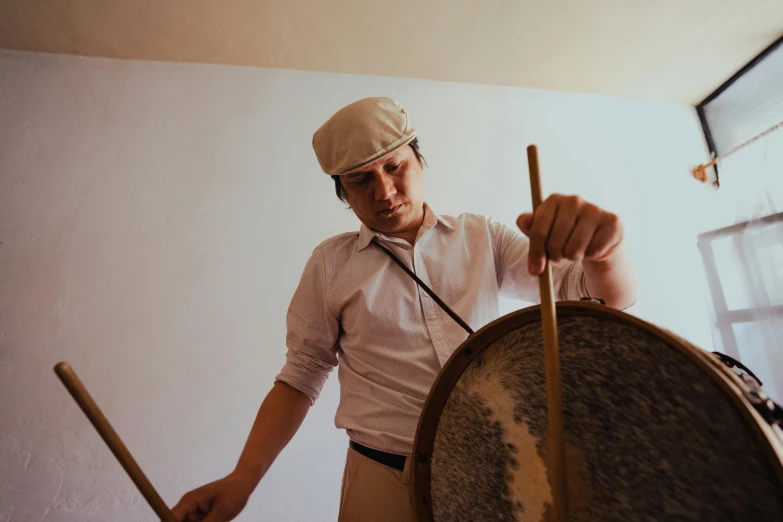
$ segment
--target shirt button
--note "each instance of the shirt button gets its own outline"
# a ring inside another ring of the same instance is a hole
[[[439,332],[435,334],[435,338],[438,340],[441,340],[443,338],[443,334]]]

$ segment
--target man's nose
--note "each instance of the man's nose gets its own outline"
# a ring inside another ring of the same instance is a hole
[[[380,201],[389,199],[396,193],[396,189],[392,180],[391,177],[381,174],[378,179],[376,185],[375,195],[376,199]]]

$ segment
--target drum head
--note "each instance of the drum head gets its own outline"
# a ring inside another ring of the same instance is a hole
[[[602,306],[584,303],[558,304],[558,322],[570,522],[657,520],[720,521],[783,520],[783,470],[774,434],[747,405],[732,380],[709,362],[710,355],[640,320]],[[552,518],[552,501],[549,483],[545,377],[540,307],[532,307],[499,319],[469,338],[446,364],[430,394],[417,430],[413,467],[417,511],[421,521],[546,521]]]

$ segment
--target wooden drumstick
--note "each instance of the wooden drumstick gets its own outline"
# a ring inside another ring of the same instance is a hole
[[[561,379],[559,363],[558,338],[555,300],[551,265],[547,258],[543,272],[539,277],[546,377],[549,449],[552,477],[552,489],[555,520],[559,522],[566,522],[568,515],[568,498],[565,459],[565,446],[563,432],[561,388]],[[535,145],[529,145],[527,149],[532,200],[534,213],[542,202],[542,192],[537,149]]]
[[[60,362],[53,369],[71,395],[88,418],[158,517],[164,522],[178,522],[174,516],[147,478],[120,438],[68,363]]]

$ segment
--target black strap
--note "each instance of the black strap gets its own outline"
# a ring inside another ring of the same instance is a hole
[[[469,335],[474,333],[474,332],[467,323],[463,320],[452,310],[412,271],[389,249],[380,244],[374,236],[372,241],[382,250],[398,265],[437,303],[446,313],[466,331]]]
[[[404,456],[373,449],[350,440],[349,445],[354,451],[383,465],[390,467],[399,471],[403,471],[405,465],[406,457]]]

